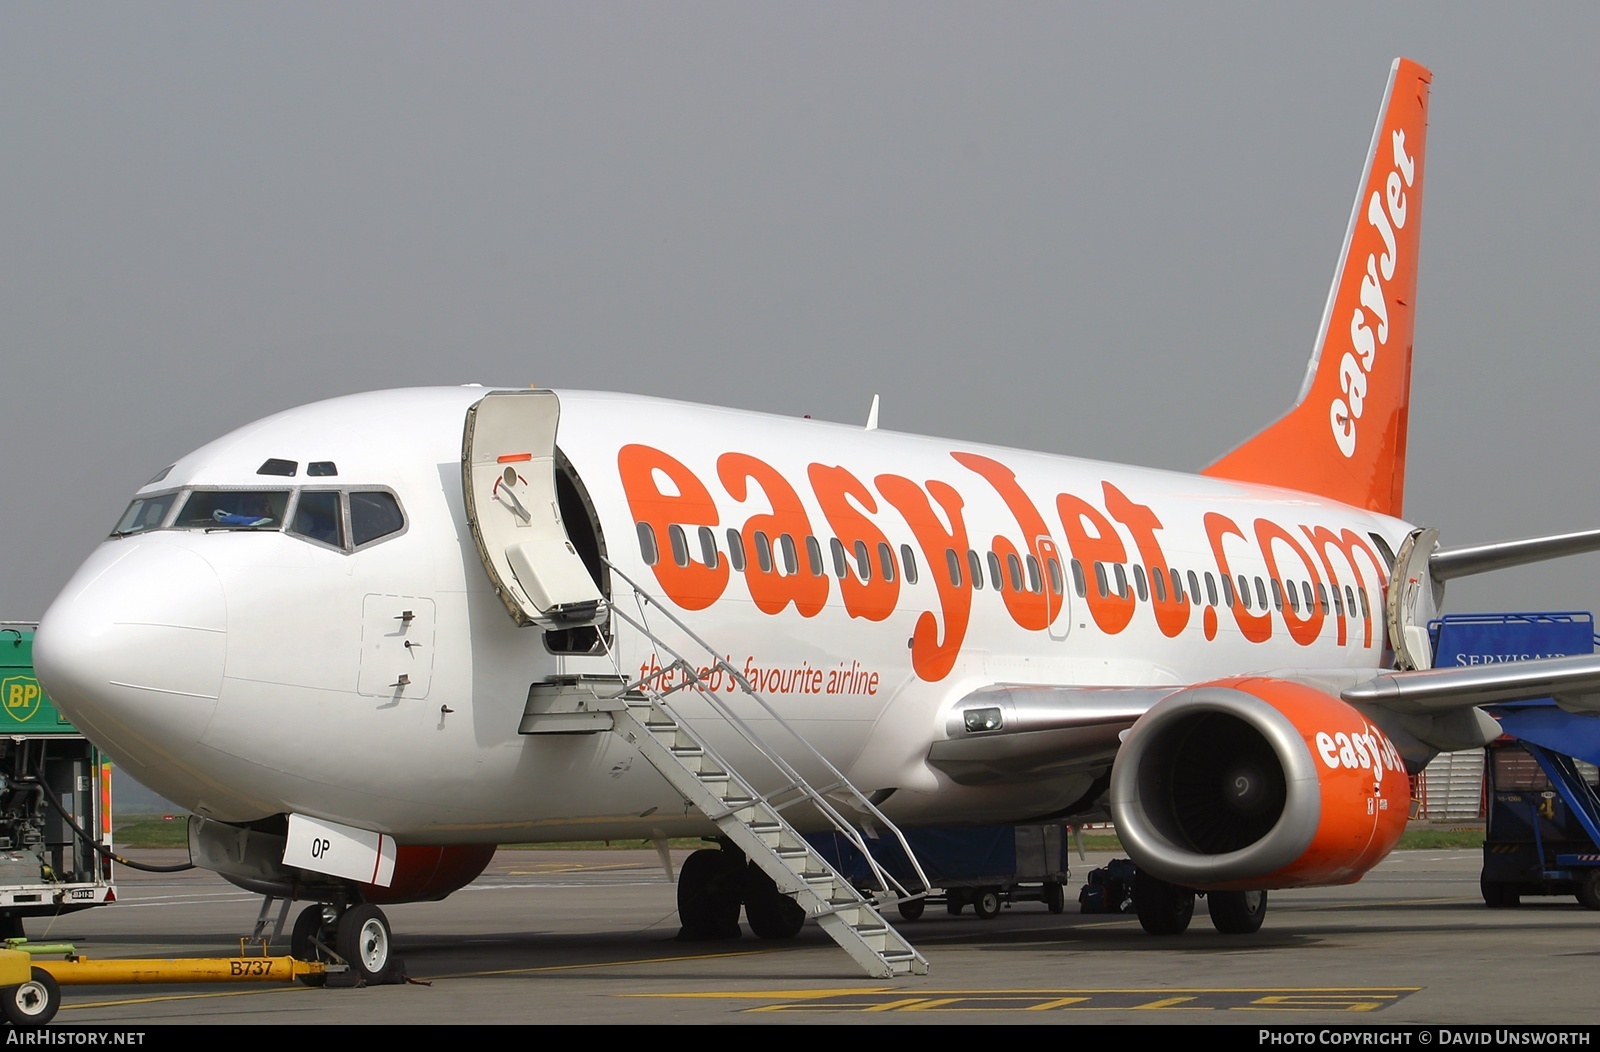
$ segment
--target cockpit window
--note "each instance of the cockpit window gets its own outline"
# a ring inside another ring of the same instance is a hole
[[[404,527],[404,518],[394,494],[384,491],[357,491],[349,493],[351,532],[354,547],[359,547],[377,539],[399,531]]]
[[[113,536],[124,536],[158,528],[163,524],[178,495],[174,492],[136,499],[131,503],[113,531]]]
[[[164,480],[176,465],[168,465],[160,471],[145,484],[145,486],[153,485]]]
[[[339,493],[332,491],[308,491],[300,494],[295,513],[289,528],[290,533],[338,548],[344,548],[344,526]]]
[[[292,477],[298,472],[298,462],[279,458],[268,458],[257,470],[257,475],[264,475]]]
[[[281,530],[290,494],[287,490],[235,490],[217,491],[197,490],[190,495],[174,523],[175,527],[184,528]]]

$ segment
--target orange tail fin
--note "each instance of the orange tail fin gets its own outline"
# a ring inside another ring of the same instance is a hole
[[[1301,490],[1399,517],[1403,496],[1426,121],[1431,72],[1413,61],[1398,58],[1393,66],[1345,242],[1299,400],[1288,413],[1207,468],[1205,475]]]

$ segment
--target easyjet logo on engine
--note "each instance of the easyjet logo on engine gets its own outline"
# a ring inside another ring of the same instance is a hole
[[[1246,641],[1265,643],[1278,625],[1300,646],[1311,646],[1332,622],[1338,645],[1344,645],[1350,621],[1362,625],[1362,647],[1374,646],[1374,620],[1356,605],[1365,571],[1382,581],[1387,572],[1372,548],[1351,529],[1304,523],[1293,528],[1263,517],[1241,523],[1218,511],[1203,515],[1211,565],[1174,566],[1163,544],[1163,523],[1152,508],[1135,501],[1107,479],[1095,501],[1064,491],[1042,506],[1053,511],[1053,525],[1010,467],[986,455],[952,451],[953,462],[983,481],[1005,507],[1015,530],[981,536],[968,525],[968,497],[953,483],[883,472],[866,481],[841,465],[809,463],[801,487],[772,465],[745,452],[718,455],[712,475],[724,495],[718,499],[702,475],[658,447],[630,443],[618,453],[619,474],[634,523],[663,548],[661,557],[647,560],[663,593],[684,611],[705,610],[722,598],[737,568],[715,548],[724,536],[745,555],[740,572],[756,610],[776,617],[790,608],[806,619],[822,613],[834,593],[850,618],[882,623],[899,610],[905,593],[936,598],[917,615],[909,642],[913,669],[923,681],[940,681],[952,672],[966,636],[985,565],[1010,621],[1026,632],[1046,632],[1068,607],[1066,588],[1073,589],[1096,628],[1111,636],[1125,631],[1144,608],[1164,637],[1176,638],[1198,619],[1206,640],[1216,639],[1220,617],[1231,616]],[[743,521],[724,524],[720,506],[729,500],[753,508]],[[913,553],[923,572],[911,581],[905,553]],[[1067,541],[1059,556],[1056,536]]]
[[[1386,770],[1396,771],[1401,769],[1402,763],[1397,750],[1387,736],[1368,723],[1362,732],[1351,734],[1343,732],[1319,732],[1315,738],[1318,755],[1329,769],[1371,770],[1375,781],[1382,782]]]
[[[1373,370],[1379,347],[1388,344],[1391,299],[1384,286],[1394,278],[1398,253],[1396,231],[1403,229],[1407,219],[1407,190],[1413,186],[1415,174],[1415,159],[1405,151],[1405,131],[1397,128],[1391,135],[1392,169],[1387,175],[1383,191],[1373,190],[1365,214],[1367,227],[1382,239],[1382,251],[1369,252],[1360,285],[1359,306],[1354,308],[1349,325],[1351,349],[1343,354],[1338,373],[1342,396],[1334,398],[1330,406],[1330,423],[1335,443],[1346,458],[1353,457],[1357,444],[1357,425],[1363,413],[1368,374]]]

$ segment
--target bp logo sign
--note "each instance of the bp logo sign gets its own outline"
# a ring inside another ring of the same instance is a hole
[[[3,707],[6,715],[17,722],[26,722],[38,713],[43,697],[43,692],[36,678],[31,675],[14,675],[0,679],[0,698],[3,698]]]

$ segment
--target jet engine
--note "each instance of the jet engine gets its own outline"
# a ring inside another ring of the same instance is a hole
[[[360,901],[383,904],[441,900],[475,879],[486,867],[497,849],[493,844],[449,845],[398,845],[392,881],[386,886],[350,882],[284,865],[285,838],[282,820],[269,820],[250,826],[238,826],[192,815],[189,821],[190,856],[197,865],[212,870],[245,890],[287,898],[335,900],[348,899],[353,888]]]
[[[1409,782],[1397,749],[1381,731],[1350,705],[1320,690],[1288,680],[1242,676],[1187,688],[1154,705],[1129,731],[1114,763],[1109,802],[1123,844],[1139,869],[1173,884],[1204,890],[1254,890],[1353,883],[1392,849],[1408,821]]]

